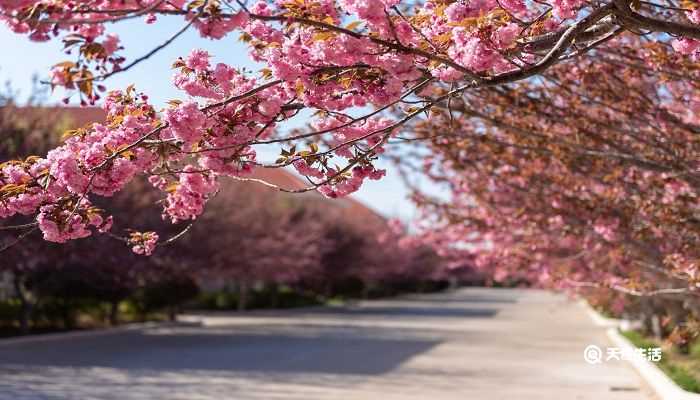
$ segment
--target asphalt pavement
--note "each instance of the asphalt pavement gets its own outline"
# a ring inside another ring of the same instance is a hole
[[[387,300],[361,302],[347,306],[264,312],[193,314],[182,316],[183,324],[29,341],[0,341],[0,400],[94,400],[277,400],[341,400],[490,400],[503,399],[526,400],[638,400],[655,398],[627,361],[610,361],[592,365],[583,360],[583,350],[592,343],[603,349],[613,346],[602,328],[595,326],[581,305],[563,296],[535,290],[468,288],[445,293],[410,296]]]

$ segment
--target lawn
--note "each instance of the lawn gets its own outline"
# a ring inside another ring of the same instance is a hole
[[[695,393],[700,393],[700,341],[696,342],[691,348],[689,354],[682,354],[674,347],[662,341],[653,338],[647,337],[636,331],[624,331],[620,333],[633,343],[634,346],[643,348],[656,347],[661,347],[663,351],[662,359],[657,364],[674,382],[687,391]]]

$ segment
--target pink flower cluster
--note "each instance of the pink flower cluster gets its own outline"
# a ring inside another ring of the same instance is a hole
[[[385,170],[378,170],[371,166],[357,166],[352,169],[352,174],[348,177],[341,175],[330,182],[319,187],[319,192],[325,196],[331,198],[343,197],[355,192],[360,188],[364,180],[368,178],[372,180],[378,180],[385,176],[386,172]],[[338,171],[331,170],[334,174]]]
[[[215,178],[206,176],[202,173],[196,171],[194,166],[189,165],[184,168],[183,172],[179,174],[179,181],[168,195],[166,201],[165,212],[173,223],[180,221],[194,219],[203,212],[205,203],[218,189],[218,184]]]
[[[74,209],[68,208],[62,208],[55,205],[46,205],[41,207],[37,219],[38,225],[41,230],[45,240],[54,242],[63,243],[69,240],[83,238],[91,235],[90,227],[95,227],[101,232],[107,232],[111,227],[112,221],[111,216],[105,220],[98,212],[90,210],[90,203],[86,200],[82,200],[79,206]]]
[[[589,13],[593,5],[582,0],[550,0],[545,4],[514,0],[426,1],[418,5],[400,0],[255,1],[245,10],[218,2],[107,0],[89,4],[96,12],[85,12],[85,2],[41,2],[34,0],[0,1],[0,19],[16,32],[26,34],[33,40],[46,40],[65,32],[67,51],[79,50],[77,61],[57,64],[50,73],[51,84],[77,90],[91,102],[99,100],[89,77],[117,71],[123,62],[119,37],[106,31],[107,24],[138,9],[149,25],[157,22],[157,14],[180,14],[206,38],[220,39],[240,30],[242,40],[248,43],[251,59],[264,65],[261,79],[223,63],[212,64],[209,52],[197,48],[174,64],[173,84],[189,97],[160,112],[132,90],[110,92],[103,101],[108,121],[75,131],[64,143],[43,157],[0,165],[1,200],[0,217],[34,214],[46,239],[59,242],[87,236],[94,230],[106,230],[112,220],[90,205],[91,196],[112,196],[139,174],[150,176],[153,185],[166,193],[164,217],[174,222],[194,219],[202,213],[206,202],[218,192],[220,177],[238,177],[250,173],[259,162],[255,146],[281,141],[277,127],[307,107],[321,112],[305,118],[314,132],[287,140],[293,144],[313,145],[313,150],[283,154],[281,165],[291,165],[330,198],[356,192],[365,180],[381,179],[385,172],[372,164],[396,130],[398,118],[388,118],[390,106],[408,98],[418,104],[468,75],[478,75],[484,79],[531,66],[543,52],[527,52],[521,40],[559,30]],[[700,41],[681,37],[671,43],[676,52],[698,57]],[[140,238],[134,250],[149,255],[158,235],[150,234]],[[592,228],[603,236],[614,237],[615,225],[609,221],[598,221]],[[669,181],[664,202],[684,196],[684,188]],[[691,23],[700,24],[700,7],[681,12]],[[506,203],[513,192],[503,190],[493,194],[495,200]],[[362,118],[350,117],[359,109],[376,111]],[[407,17],[398,12],[405,4],[412,7]],[[521,187],[526,181],[513,179],[513,187]],[[412,92],[425,83],[429,87],[417,94]],[[512,171],[503,169],[496,172],[505,175]],[[460,182],[466,188],[471,182]]]
[[[132,251],[137,254],[142,255],[150,256],[154,251],[157,245],[159,238],[158,233],[150,231],[152,232],[132,232],[129,238],[128,242],[132,247]]]
[[[181,141],[188,148],[197,143],[202,138],[207,120],[205,115],[199,109],[196,103],[192,102],[188,102],[165,112],[165,120],[169,125],[169,130],[175,138]]]
[[[35,158],[7,164],[1,169],[0,182],[7,193],[0,207],[0,214],[5,217],[17,214],[29,215],[37,212],[37,222],[46,240],[59,242],[90,236],[90,226],[104,232],[112,225],[111,217],[103,218],[100,210],[91,206],[88,195],[92,193],[103,196],[111,196],[129,182],[137,173],[152,167],[157,158],[152,152],[144,148],[136,148],[128,152],[119,152],[152,128],[154,114],[152,108],[144,102],[138,101],[130,94],[113,92],[105,105],[109,119],[122,121],[117,127],[97,124],[88,130],[78,130],[59,147],[49,152],[46,158]]]

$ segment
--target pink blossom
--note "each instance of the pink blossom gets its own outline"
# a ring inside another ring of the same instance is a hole
[[[188,165],[179,175],[179,180],[176,184],[174,189],[168,194],[165,207],[165,214],[170,218],[172,222],[194,219],[202,213],[206,202],[218,189],[218,182],[212,177],[208,177],[201,173],[197,172],[193,166]]]
[[[453,32],[453,39],[456,46],[450,50],[450,55],[460,61],[463,65],[471,70],[478,72],[485,71],[493,67],[496,63],[500,56],[483,41],[479,37],[473,36],[463,28],[456,28]]]
[[[54,205],[50,205],[42,206],[37,217],[37,222],[45,240],[60,243],[64,243],[67,241],[86,237],[91,235],[91,231],[87,227],[92,226],[102,227],[103,220],[94,216],[86,217],[80,215],[89,208],[89,203],[84,200],[79,208],[75,209],[71,207],[62,209]]]
[[[500,0],[500,4],[507,10],[513,13],[522,13],[522,12],[526,11],[526,6],[524,1],[522,0]]]
[[[576,15],[578,10],[584,2],[581,0],[553,0],[553,8],[555,13],[558,17],[563,19],[574,18]]]
[[[74,155],[70,152],[68,148],[59,148],[49,152],[47,159],[51,162],[50,173],[58,182],[72,192],[80,194],[84,193],[87,188],[89,178],[82,172]]]
[[[220,39],[227,35],[228,33],[244,26],[248,21],[248,14],[244,11],[239,11],[239,12],[230,17],[202,19],[196,19],[194,24],[199,31],[201,36],[216,39]]]
[[[258,105],[258,109],[260,113],[267,117],[274,117],[279,113],[281,109],[282,101],[278,98],[272,98],[261,101]]]
[[[307,162],[302,159],[300,159],[293,162],[293,165],[298,172],[303,175],[320,179],[323,178],[323,173],[319,170],[313,167],[309,166]]]
[[[696,6],[693,10],[687,13],[688,19],[692,22],[696,24],[700,24],[700,7]]]
[[[613,218],[613,219],[598,218],[595,222],[594,227],[595,232],[606,240],[609,241],[614,241],[616,238],[616,232],[619,225],[619,220]]]
[[[57,86],[66,86],[69,81],[69,76],[63,68],[59,67],[53,67],[49,72],[50,81],[52,85]]]
[[[103,47],[107,56],[111,55],[117,51],[119,47],[120,40],[118,36],[114,34],[108,34],[102,44]]]
[[[155,232],[134,232],[130,235],[129,242],[132,246],[132,250],[135,254],[151,256],[156,247],[160,236]]]
[[[521,28],[517,24],[513,23],[509,23],[497,29],[492,35],[492,39],[493,41],[499,49],[505,49],[509,47],[513,44],[520,34]]]
[[[187,145],[192,145],[202,138],[206,117],[199,109],[196,103],[192,102],[188,102],[182,104],[175,108],[169,109],[165,112],[165,119],[169,124],[174,137],[182,141]]]
[[[468,9],[467,11],[467,6],[460,2],[454,2],[448,6],[445,10],[445,14],[449,22],[458,22],[462,20],[467,17]]]
[[[700,46],[700,41],[693,39],[686,38],[683,38],[675,40],[671,43],[674,50],[675,50],[682,54],[688,55],[696,52]]]
[[[186,65],[193,70],[199,72],[207,70],[210,66],[209,61],[210,55],[206,50],[198,49],[193,49],[190,54],[186,60]]]

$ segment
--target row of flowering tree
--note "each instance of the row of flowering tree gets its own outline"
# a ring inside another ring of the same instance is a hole
[[[38,231],[29,231],[18,241],[14,230],[0,231],[0,245],[7,247],[0,269],[0,277],[9,272],[18,308],[15,319],[23,329],[58,323],[69,328],[75,325],[80,309],[98,310],[109,323],[116,324],[126,300],[141,317],[154,310],[176,311],[181,304],[196,295],[198,284],[207,289],[213,281],[235,286],[238,292],[238,307],[245,308],[252,296],[252,288],[264,286],[273,297],[279,287],[287,287],[293,295],[319,299],[337,296],[359,296],[373,289],[382,295],[446,278],[439,258],[431,249],[405,235],[400,227],[366,211],[367,216],[376,217],[359,223],[354,214],[317,194],[308,194],[303,197],[275,192],[266,187],[234,182],[224,184],[199,223],[190,225],[185,234],[187,240],[177,240],[180,229],[163,220],[158,212],[158,193],[145,179],[138,179],[124,191],[108,199],[100,199],[95,206],[110,209],[118,219],[137,229],[155,226],[162,234],[172,237],[151,257],[142,257],[125,250],[125,240],[138,253],[150,252],[148,236],[137,242],[132,238],[143,233],[133,232],[124,237],[109,233],[65,244],[47,243]],[[0,147],[3,156],[24,158],[56,143],[71,114],[54,108],[19,107],[11,101],[4,101],[0,107],[0,130],[3,138]],[[4,316],[0,311],[0,326]]]
[[[264,284],[274,291],[283,286],[290,287],[325,298],[355,296],[365,297],[371,294],[390,294],[404,289],[421,290],[418,285],[448,279],[449,272],[432,248],[405,234],[400,226],[379,221],[357,221],[354,215],[315,196],[303,199],[272,193],[266,188],[248,187],[245,183],[225,186],[203,215],[202,220],[192,226],[185,239],[172,244],[179,257],[187,262],[204,280],[208,278],[221,282],[235,283],[239,298],[238,307],[245,308],[247,294],[252,287]]]
[[[451,257],[473,257],[476,264],[498,281],[525,281],[545,287],[601,296],[614,312],[639,311],[658,335],[660,321],[665,321],[665,332],[686,338],[699,334],[700,300],[700,126],[697,119],[699,65],[694,57],[686,58],[673,47],[642,38],[624,38],[603,46],[585,57],[577,57],[575,65],[555,65],[540,77],[503,88],[475,90],[457,99],[430,120],[414,123],[413,136],[428,143],[432,156],[411,166],[451,189],[449,203],[420,193],[415,198],[425,206],[425,237]],[[696,332],[678,333],[689,328]]]
[[[193,50],[189,56],[175,61],[174,85],[183,91],[183,98],[174,100],[162,111],[133,87],[107,93],[102,100],[108,114],[106,122],[69,131],[65,143],[42,156],[4,164],[2,170],[3,189],[0,216],[30,215],[47,240],[61,242],[90,235],[92,230],[107,232],[114,223],[108,212],[100,212],[92,205],[95,197],[114,195],[140,174],[148,175],[152,184],[165,193],[164,214],[174,223],[194,219],[202,213],[205,202],[219,191],[219,177],[243,178],[256,164],[256,147],[276,143],[283,149],[277,162],[263,167],[292,166],[309,179],[309,187],[295,191],[316,190],[332,198],[355,192],[365,179],[380,179],[385,173],[375,167],[375,160],[406,123],[435,113],[477,93],[510,90],[515,83],[535,81],[560,64],[576,75],[581,60],[592,60],[596,69],[615,64],[589,57],[603,52],[629,63],[636,59],[648,65],[668,102],[692,94],[692,79],[682,79],[672,87],[660,70],[669,57],[692,64],[700,35],[695,4],[669,5],[628,0],[527,2],[522,0],[466,2],[437,1],[405,2],[394,0],[257,1],[250,4],[216,0],[170,1],[3,1],[0,5],[0,17],[13,30],[34,40],[61,40],[74,58],[57,64],[51,71],[51,84],[76,91],[84,103],[100,100],[101,82],[118,73],[134,68],[189,29],[197,29],[204,38],[223,40],[237,34],[249,44],[250,58],[265,65],[256,75],[223,63],[213,64],[206,50]],[[157,29],[159,16],[182,16],[183,28],[161,46],[132,61],[120,56],[122,45],[109,25],[136,18],[144,18],[144,29]],[[276,129],[305,109],[311,111],[308,130]],[[668,103],[664,119],[686,122],[688,106]],[[155,234],[133,236],[136,250],[149,254],[155,243]],[[563,95],[564,107],[581,99],[580,93]],[[357,117],[347,111],[359,108],[370,111]],[[402,116],[392,117],[384,111],[401,108]]]
[[[498,90],[478,90],[453,102],[451,109],[414,125],[413,136],[428,141],[433,154],[418,167],[436,181],[449,186],[452,194],[449,202],[418,196],[437,220],[436,226],[448,247],[458,239],[473,245],[467,251],[478,255],[478,264],[492,269],[495,276],[520,276],[530,280],[542,278],[564,287],[603,286],[634,294],[695,293],[699,283],[700,171],[700,127],[697,123],[697,82],[689,78],[697,75],[699,65],[652,43],[632,42],[622,56],[602,48],[594,55],[578,60],[576,67],[559,65],[540,78]],[[663,63],[650,65],[646,58],[656,56]]]

